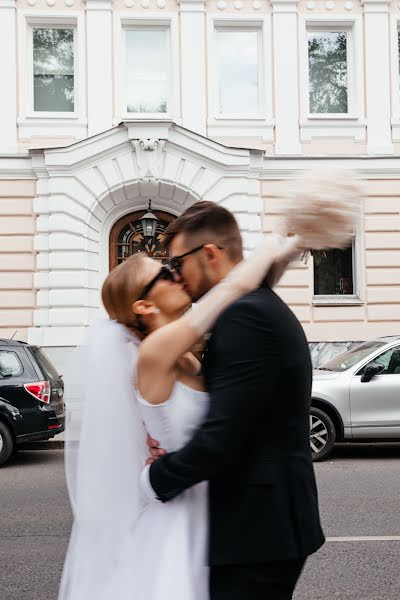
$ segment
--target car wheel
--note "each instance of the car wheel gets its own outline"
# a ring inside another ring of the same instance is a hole
[[[313,461],[321,461],[327,458],[334,446],[336,437],[336,432],[334,424],[330,417],[323,411],[313,406],[310,411],[310,446],[311,448]]]
[[[2,422],[0,422],[0,466],[4,464],[10,457],[14,450],[15,444],[13,437],[8,427]]]

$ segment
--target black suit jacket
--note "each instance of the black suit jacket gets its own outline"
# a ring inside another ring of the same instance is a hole
[[[155,461],[150,470],[150,482],[160,500],[168,501],[197,482],[209,479],[209,557],[210,565],[246,564],[305,557],[314,552],[324,543],[324,537],[320,525],[317,492],[309,444],[309,417],[312,370],[308,346],[302,327],[285,303],[269,288],[263,287],[241,298],[222,314],[213,329],[204,363],[204,373],[210,397],[209,413],[205,421],[186,446]]]

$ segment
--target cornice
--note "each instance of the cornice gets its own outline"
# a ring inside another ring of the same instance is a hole
[[[31,157],[27,154],[22,155],[16,155],[12,156],[8,155],[0,155],[0,179],[36,179],[35,173],[32,167]]]
[[[16,0],[0,0],[0,9],[5,8],[3,9],[10,8],[16,8]]]

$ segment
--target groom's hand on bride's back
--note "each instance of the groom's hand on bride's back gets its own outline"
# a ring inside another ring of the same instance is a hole
[[[148,459],[146,461],[146,465],[150,465],[151,464],[158,458],[166,454],[165,450],[161,448],[158,441],[150,437],[150,435],[147,435],[147,446],[149,450],[150,455]]]

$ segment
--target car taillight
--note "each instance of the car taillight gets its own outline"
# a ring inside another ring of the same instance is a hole
[[[51,389],[49,381],[42,381],[26,384],[24,384],[24,387],[28,393],[29,393],[33,396],[38,400],[49,405],[50,401]]]

